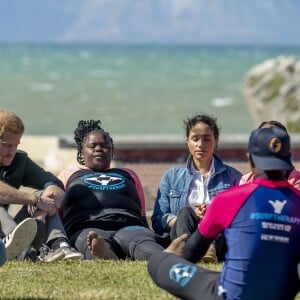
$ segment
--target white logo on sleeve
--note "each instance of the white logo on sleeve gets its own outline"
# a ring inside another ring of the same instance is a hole
[[[271,204],[274,209],[274,213],[278,214],[282,214],[281,213],[287,201],[285,199],[284,201],[276,200],[275,201],[269,200],[268,202]]]

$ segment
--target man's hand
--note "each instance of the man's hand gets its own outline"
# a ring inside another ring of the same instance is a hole
[[[42,194],[42,197],[49,198],[55,201],[56,208],[60,208],[62,205],[63,199],[64,201],[65,194],[64,190],[59,187],[55,185],[50,185],[46,188],[45,188]]]
[[[195,208],[194,210],[196,215],[201,219],[204,217],[207,207],[207,204],[197,204],[196,203]]]
[[[54,215],[57,212],[55,202],[54,200],[48,197],[41,195],[39,198],[38,202],[36,204],[36,208],[40,211],[46,212],[47,215],[50,216]]]
[[[43,191],[36,206],[38,210],[43,211],[47,213],[47,215],[51,216],[57,213],[57,208],[61,207],[61,205],[65,195],[65,192],[59,187],[55,185],[51,185],[46,188]]]

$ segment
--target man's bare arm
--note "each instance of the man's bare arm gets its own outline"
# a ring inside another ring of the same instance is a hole
[[[37,197],[33,194],[20,190],[17,189],[1,181],[0,182],[0,204],[5,205],[13,204],[28,205],[35,205],[37,201]]]

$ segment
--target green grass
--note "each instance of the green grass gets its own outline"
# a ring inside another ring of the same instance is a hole
[[[155,285],[147,272],[147,262],[121,261],[99,261],[74,261],[58,262],[49,264],[24,262],[8,262],[0,268],[1,287],[0,290],[0,299],[102,299],[157,299],[162,300],[175,298]],[[222,265],[204,265],[211,270],[219,270]],[[300,299],[299,295],[296,299]]]
[[[0,290],[0,299],[102,299],[176,299],[155,285],[147,272],[147,263],[138,261],[108,261],[98,260],[96,261],[64,261],[48,264],[43,263],[19,262],[8,262],[0,268],[1,287]]]

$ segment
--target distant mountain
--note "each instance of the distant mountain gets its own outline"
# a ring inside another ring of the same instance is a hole
[[[29,0],[25,1],[11,0],[1,1],[0,18],[0,41],[48,41],[71,42],[112,42],[141,43],[145,42],[166,43],[181,43],[260,44],[300,44],[300,1],[296,0],[196,0],[88,0],[84,1],[76,0]]]

